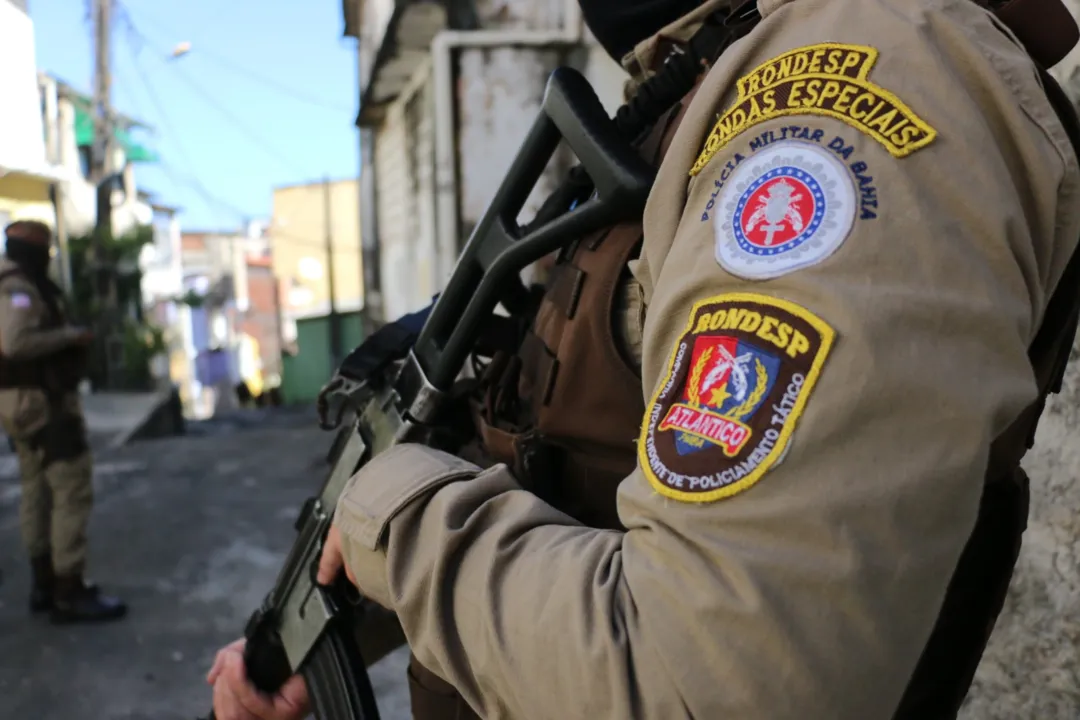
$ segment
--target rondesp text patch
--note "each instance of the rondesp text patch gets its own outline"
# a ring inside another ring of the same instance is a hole
[[[652,486],[664,496],[688,502],[707,502],[737,494],[757,482],[781,457],[833,344],[834,333],[830,326],[804,308],[793,303],[760,294],[735,293],[716,296],[697,303],[691,311],[689,321],[670,358],[666,374],[647,409],[639,444],[639,462]]]
[[[871,82],[870,75],[879,55],[878,50],[869,46],[834,43],[820,43],[795,49],[772,58],[738,79],[736,101],[718,118],[690,172],[691,177],[699,174],[712,158],[735,137],[757,124],[778,117],[815,115],[837,119],[874,139],[896,158],[903,158],[932,143],[938,132],[893,93]]]

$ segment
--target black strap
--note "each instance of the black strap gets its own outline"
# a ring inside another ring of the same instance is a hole
[[[761,19],[755,0],[750,0],[743,3],[726,15],[715,13],[705,18],[701,27],[684,48],[677,47],[666,57],[660,70],[641,84],[631,100],[617,109],[614,119],[619,134],[629,142],[638,143],[660,119],[692,90],[700,74],[720,56],[728,47],[751,31]],[[567,177],[542,204],[535,217],[523,230],[524,235],[548,223],[587,199],[593,190],[593,184],[581,164],[571,167]]]
[[[36,287],[49,312],[47,327],[57,326],[62,324],[63,315],[58,302],[58,295],[61,291],[47,276],[39,280],[20,267],[16,267],[0,272],[0,282],[11,276],[20,275]]]
[[[1056,354],[1055,366],[1049,378],[1048,386],[1039,390],[1044,393],[1056,393],[1060,391],[1073,343],[1080,321],[1080,244],[1077,245],[1047,305],[1040,328],[1030,346],[1029,356],[1032,360],[1052,353]],[[1075,154],[1080,163],[1080,121],[1070,100],[1056,81],[1045,69],[1039,66],[1038,71],[1048,98],[1056,111],[1069,138]]]

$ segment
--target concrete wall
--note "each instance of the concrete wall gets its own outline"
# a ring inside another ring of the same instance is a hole
[[[1004,610],[979,669],[961,720],[1075,720],[1080,717],[1080,341],[1076,343],[1062,393],[1052,398],[1040,424],[1036,444],[1023,463],[1031,478],[1032,500],[1028,527],[1019,563]]]
[[[388,108],[386,119],[375,133],[375,157],[382,305],[386,319],[392,319],[425,306],[435,291],[432,272],[435,238],[432,163],[433,132],[430,106],[431,76],[430,63],[424,63],[417,70],[407,88]]]
[[[492,48],[471,48],[460,51],[456,124],[458,128],[458,164],[460,175],[460,213],[462,238],[466,238],[489,205],[539,111],[549,74],[566,60],[559,50],[504,46]],[[526,202],[519,220],[528,221],[564,177],[571,158],[564,156],[549,165]]]
[[[53,226],[56,213],[49,198],[49,176],[57,173],[47,160],[41,98],[38,91],[33,23],[27,14],[25,3],[0,2],[0,122],[0,224],[27,219],[39,220]]]
[[[52,226],[55,220],[55,213],[49,197],[49,187],[46,181],[24,175],[12,174],[0,176],[0,212],[5,213],[7,221],[22,220],[39,220]]]
[[[37,84],[34,26],[26,11],[8,2],[0,2],[0,96],[3,100],[3,117],[0,135],[0,173],[9,170],[44,170],[46,165],[44,132],[40,97]]]

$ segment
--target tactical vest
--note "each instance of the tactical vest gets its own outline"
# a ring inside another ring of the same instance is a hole
[[[587,526],[619,529],[615,489],[636,467],[636,444],[644,408],[639,370],[615,344],[613,310],[628,261],[637,255],[643,238],[641,222],[622,224],[576,242],[560,255],[551,271],[539,309],[517,353],[495,357],[482,379],[483,395],[474,405],[474,416],[486,454],[496,462],[505,462],[524,486]],[[1080,316],[1080,250],[1072,258],[1049,303],[1028,355],[1040,389],[1038,397],[993,444],[979,519],[953,577],[936,626],[895,718],[955,717],[963,701],[1004,601],[1028,515],[1028,486],[1019,462],[1034,442],[1036,427],[1049,393],[1059,392]],[[1043,67],[1053,65],[1076,43],[1076,25],[1058,0],[1016,0],[993,4],[994,13],[1016,34],[1038,65],[1047,94],[1080,153],[1080,125],[1068,99]],[[697,87],[659,123],[639,149],[643,156],[658,166]]]
[[[85,373],[88,358],[86,348],[79,346],[71,346],[57,351],[45,357],[25,360],[14,360],[0,353],[0,390],[23,388],[41,389],[51,393],[64,393],[76,390]],[[39,290],[47,311],[41,330],[58,329],[66,324],[65,314],[59,302],[51,297],[43,290]],[[22,269],[12,268],[0,273],[0,285],[8,277],[20,275],[29,279]]]
[[[482,398],[474,403],[474,417],[485,454],[495,462],[506,463],[525,487],[587,525],[603,528],[620,528],[615,506],[617,485],[635,468],[635,445],[644,409],[639,368],[617,341],[614,308],[628,278],[627,263],[638,255],[644,237],[641,219],[608,228],[577,240],[560,253],[550,271],[535,317],[516,354],[497,353],[481,378]],[[705,73],[704,68],[680,103],[668,109],[636,149],[641,157],[658,167]]]

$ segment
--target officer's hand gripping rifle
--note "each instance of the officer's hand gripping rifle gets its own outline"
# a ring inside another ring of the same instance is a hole
[[[413,343],[400,362],[351,367],[347,360],[329,385],[337,401],[352,409],[356,417],[335,443],[333,468],[320,493],[306,502],[296,522],[297,538],[271,591],[246,625],[245,662],[249,679],[262,691],[272,695],[293,673],[300,673],[306,681],[316,717],[322,720],[377,720],[378,712],[364,662],[352,632],[360,597],[341,572],[332,586],[319,586],[315,579],[320,556],[340,494],[350,477],[375,455],[399,443],[413,442],[439,446],[451,399],[451,389],[500,302],[507,306],[527,294],[519,275],[526,266],[578,238],[623,221],[640,218],[655,172],[620,134],[583,76],[571,68],[558,68],[550,75],[540,111],[500,188],[467,243],[444,292],[437,298]],[[569,211],[524,229],[515,220],[562,140],[577,157],[592,186],[592,195]],[[390,344],[409,345],[407,334],[390,338]]]

